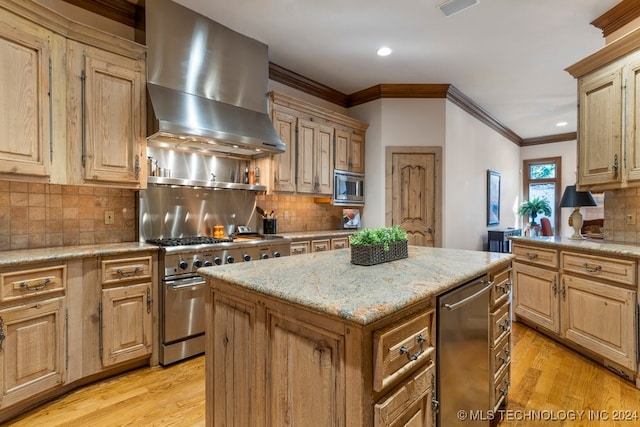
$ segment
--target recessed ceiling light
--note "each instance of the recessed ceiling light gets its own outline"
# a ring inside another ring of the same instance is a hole
[[[380,56],[387,56],[391,54],[392,52],[392,50],[388,47],[380,47],[382,48],[378,49],[377,54]]]
[[[569,123],[565,121],[561,121],[556,124],[556,126],[561,127],[569,125],[567,124]]]

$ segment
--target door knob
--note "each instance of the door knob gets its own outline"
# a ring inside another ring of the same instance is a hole
[[[433,229],[430,227],[426,229],[426,232],[430,234],[433,234]]]

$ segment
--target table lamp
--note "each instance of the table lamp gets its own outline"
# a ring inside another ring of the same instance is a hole
[[[572,185],[566,187],[559,205],[561,207],[573,207],[574,210],[569,219],[569,224],[573,226],[574,233],[569,239],[579,240],[584,238],[580,232],[583,222],[582,214],[580,212],[580,206],[598,206],[592,195],[589,191],[576,191],[576,185]]]

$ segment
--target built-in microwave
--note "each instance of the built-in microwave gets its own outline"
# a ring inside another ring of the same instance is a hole
[[[360,206],[364,205],[364,175],[362,174],[338,170],[334,170],[334,189],[333,204],[343,206]]]

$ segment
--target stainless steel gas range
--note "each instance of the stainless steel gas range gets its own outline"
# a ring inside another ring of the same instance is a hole
[[[140,191],[139,218],[140,241],[158,245],[160,250],[158,265],[159,288],[157,293],[159,302],[159,363],[166,365],[203,352],[205,347],[204,333],[205,281],[196,273],[199,268],[290,255],[290,240],[275,235],[263,235],[250,231],[256,228],[255,193],[251,191],[149,185],[147,189]],[[218,224],[223,230],[224,238],[209,237]]]
[[[160,245],[159,268],[160,275],[159,304],[159,316],[160,336],[159,359],[160,364],[167,365],[204,352],[205,346],[204,332],[205,328],[205,303],[206,287],[204,279],[197,274],[197,268],[257,260],[290,255],[290,240],[273,236],[264,236],[256,234],[241,236],[236,239],[220,239],[203,236],[175,238],[149,239],[148,243]]]

